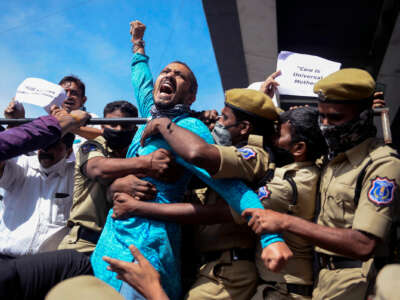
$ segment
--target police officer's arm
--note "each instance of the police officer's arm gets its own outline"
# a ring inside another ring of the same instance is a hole
[[[141,201],[138,201],[136,197],[133,197],[125,193],[115,193],[114,195],[113,218],[122,219],[134,216],[138,216],[157,219],[172,222],[187,224],[212,224],[233,222],[232,214],[228,205],[223,200],[214,204],[209,204],[205,205],[189,203],[182,203],[164,204]]]
[[[186,129],[176,125],[169,118],[157,118],[148,123],[142,135],[141,144],[144,145],[146,138],[156,134],[161,134],[176,153],[186,161],[199,167],[204,169],[212,175],[219,170],[221,158],[218,149],[214,146],[205,142],[202,138]]]
[[[280,232],[287,231],[298,235],[308,240],[321,248],[347,256],[362,260],[368,260],[373,252],[379,239],[369,234],[357,230],[349,229],[333,228],[309,222],[301,218],[268,210],[256,209],[246,209],[242,215],[246,217],[251,217],[249,224],[257,235],[258,234],[269,232]]]
[[[168,169],[169,165],[172,161],[171,154],[166,149],[159,149],[148,155],[131,158],[107,158],[103,156],[100,156],[89,159],[81,168],[84,174],[88,177],[94,180],[102,180],[113,179],[124,176],[129,174],[133,174],[153,177],[158,179]]]

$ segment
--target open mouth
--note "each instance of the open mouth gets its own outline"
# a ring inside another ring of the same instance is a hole
[[[162,95],[170,95],[174,93],[175,93],[176,89],[176,85],[174,81],[169,78],[166,78],[161,81],[159,91],[161,96]]]
[[[70,106],[74,106],[75,105],[75,101],[71,100],[65,100],[63,103],[63,105]]]

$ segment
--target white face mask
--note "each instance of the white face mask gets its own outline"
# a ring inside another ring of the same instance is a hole
[[[59,161],[53,165],[48,168],[44,168],[40,163],[40,171],[47,174],[51,173],[59,169],[64,168],[65,168],[65,165],[67,158],[66,156]]]

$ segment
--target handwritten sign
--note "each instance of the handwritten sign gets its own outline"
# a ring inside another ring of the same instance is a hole
[[[275,79],[280,85],[278,88],[279,94],[286,95],[317,97],[313,92],[313,87],[316,82],[330,74],[340,69],[342,63],[335,62],[316,56],[304,54],[300,54],[288,51],[281,51],[278,56],[277,66],[277,70],[281,70],[281,75]]]
[[[48,112],[50,112],[50,107],[54,104],[60,107],[62,103],[67,97],[65,90],[61,86],[39,78],[27,78],[18,86],[16,94],[15,99],[16,100],[22,103],[26,103],[36,105],[44,108]]]

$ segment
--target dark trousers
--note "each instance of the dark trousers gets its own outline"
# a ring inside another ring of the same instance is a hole
[[[0,299],[31,299],[43,299],[49,290],[55,285],[63,280],[80,275],[93,275],[93,271],[90,262],[90,258],[86,255],[73,250],[59,250],[61,251],[47,252],[34,255],[29,255],[4,261],[0,261]]]

